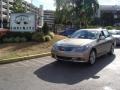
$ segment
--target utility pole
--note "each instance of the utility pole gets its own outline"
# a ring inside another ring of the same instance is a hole
[[[0,7],[1,5],[0,10],[1,8],[1,14],[0,12],[1,16],[1,28],[3,28],[3,13],[2,9],[3,7],[3,3],[2,5],[3,0],[1,0],[0,4],[1,3]]]
[[[10,7],[9,4],[9,0],[7,0],[7,27],[9,27],[9,15],[10,17],[9,10],[10,12],[9,7]]]

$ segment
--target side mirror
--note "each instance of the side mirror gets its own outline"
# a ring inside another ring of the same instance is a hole
[[[105,37],[104,36],[100,36],[98,40],[98,41],[103,40],[105,40]]]
[[[99,40],[100,39],[101,40],[105,40],[105,37],[104,36],[100,36]]]

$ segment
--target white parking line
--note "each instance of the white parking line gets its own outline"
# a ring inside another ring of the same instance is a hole
[[[111,87],[106,86],[105,85],[104,90],[116,90],[111,88]]]

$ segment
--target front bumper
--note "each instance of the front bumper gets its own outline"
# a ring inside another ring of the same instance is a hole
[[[52,50],[51,53],[53,58],[57,59],[58,60],[66,61],[79,62],[88,62],[89,58],[90,51],[88,50],[84,52],[81,53],[77,52],[70,52],[62,51]]]

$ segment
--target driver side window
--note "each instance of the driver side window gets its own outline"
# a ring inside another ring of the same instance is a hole
[[[110,35],[108,31],[106,30],[104,30],[103,33],[106,38],[109,37],[110,37]]]
[[[105,37],[104,32],[103,34],[103,30],[102,32],[101,30],[100,37]]]

